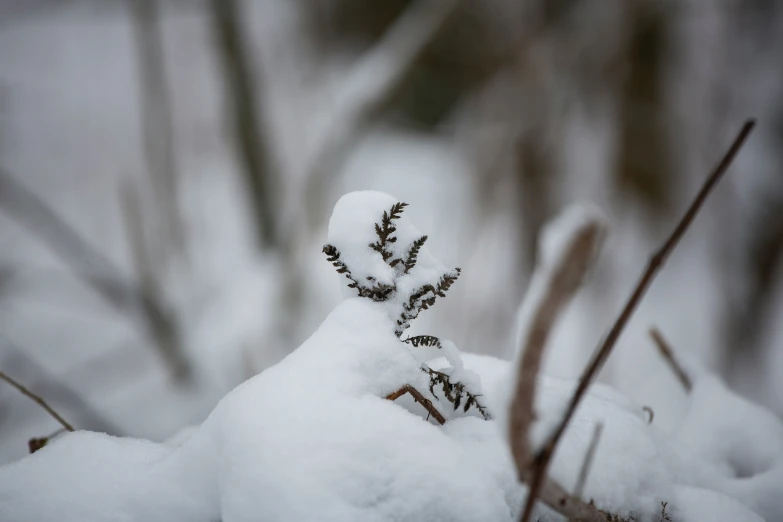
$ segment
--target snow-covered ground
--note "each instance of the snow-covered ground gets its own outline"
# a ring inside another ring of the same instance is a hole
[[[515,365],[497,357],[461,353],[450,343],[440,358],[435,348],[416,347],[401,341],[398,319],[411,295],[449,273],[423,245],[416,264],[408,264],[412,242],[421,236],[405,214],[391,219],[395,240],[371,250],[382,215],[399,200],[376,191],[346,194],[337,204],[329,226],[329,243],[337,247],[341,282],[359,281],[357,287],[344,286],[344,298],[309,338],[282,361],[240,385],[221,400],[205,421],[162,444],[81,431],[65,435],[33,455],[0,468],[0,519],[18,522],[134,521],[231,522],[258,520],[379,521],[405,520],[516,521],[527,491],[518,481],[508,447],[505,419]],[[596,423],[604,425],[583,495],[601,508],[636,521],[770,521],[783,519],[783,501],[779,496],[783,475],[783,423],[768,411],[737,396],[690,356],[679,354],[694,386],[685,403],[687,412],[672,432],[658,427],[641,405],[606,385],[595,385],[580,407],[557,452],[550,475],[569,491],[573,490]],[[536,438],[556,422],[575,384],[573,380],[541,376],[538,383]],[[487,420],[474,408],[457,411],[439,390],[433,390],[422,367],[440,370],[464,381],[488,410]],[[422,391],[448,419],[440,426],[416,401],[384,398],[407,384]],[[565,219],[548,236],[548,243],[579,221]],[[375,288],[382,282],[390,292],[358,297],[360,287]],[[539,520],[560,520],[549,509],[539,507]]]

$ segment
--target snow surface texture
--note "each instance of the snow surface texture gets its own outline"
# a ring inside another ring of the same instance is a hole
[[[69,433],[33,455],[0,468],[0,520],[19,522],[128,522],[158,520],[172,522],[317,521],[508,521],[517,519],[526,491],[518,484],[502,426],[513,365],[493,357],[461,354],[447,342],[441,357],[430,361],[431,368],[443,368],[482,389],[484,402],[498,421],[466,416],[450,419],[443,427],[426,420],[426,411],[411,401],[388,401],[382,398],[407,383],[426,393],[426,375],[419,370],[422,355],[431,352],[402,343],[395,334],[395,322],[388,303],[350,296],[338,305],[309,339],[277,365],[242,384],[226,396],[202,425],[184,431],[163,444],[86,432]],[[667,502],[665,514],[673,521],[783,521],[783,424],[771,414],[741,399],[690,361],[687,368],[694,382],[688,416],[674,435],[659,431],[641,408],[607,386],[595,385],[579,409],[558,450],[550,473],[566,488],[572,490],[596,422],[605,425],[584,494],[602,508],[656,522],[662,520],[662,502]],[[338,244],[345,259],[374,277],[384,277],[386,267],[358,247],[373,235],[362,236],[365,221],[373,223],[394,198],[376,193],[358,193],[340,200],[330,225],[330,241]],[[541,377],[536,407],[541,417],[556,416],[575,382]],[[418,233],[400,220],[399,243],[404,244]],[[422,251],[423,268],[443,268]],[[533,519],[560,520],[543,507]],[[434,403],[447,414],[442,399]]]

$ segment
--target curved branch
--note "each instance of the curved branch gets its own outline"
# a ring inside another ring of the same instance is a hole
[[[590,363],[582,375],[567,408],[564,416],[535,457],[532,467],[532,479],[530,483],[530,491],[522,520],[528,520],[538,493],[546,481],[546,476],[551,459],[558,444],[588,388],[610,354],[626,325],[652,282],[693,221],[712,190],[728,169],[755,125],[755,121],[751,119],[746,122],[726,153],[707,179],[687,210],[659,250],[654,253],[648,265],[609,332],[595,353]]]

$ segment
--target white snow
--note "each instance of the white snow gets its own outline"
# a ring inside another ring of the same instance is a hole
[[[350,296],[337,305],[311,337],[285,359],[228,393],[202,425],[186,429],[163,444],[86,432],[68,433],[37,453],[0,468],[0,520],[19,522],[127,522],[159,520],[170,522],[331,521],[512,521],[518,517],[526,489],[518,483],[503,429],[505,406],[514,365],[493,357],[462,353],[449,341],[428,365],[458,379],[480,398],[496,418],[488,421],[474,415],[453,414],[443,396],[429,396],[427,376],[420,370],[426,350],[402,342],[395,334],[395,318],[386,302]],[[578,411],[555,455],[550,475],[568,490],[573,488],[596,423],[605,425],[583,496],[600,507],[639,520],[661,520],[662,509],[675,522],[711,520],[723,522],[783,520],[783,423],[770,413],[737,397],[713,376],[691,363],[687,365],[696,386],[688,398],[690,412],[673,435],[658,429],[641,407],[607,386],[594,384]],[[399,289],[403,277],[423,277],[412,272],[401,277],[366,246],[375,239],[372,225],[397,199],[378,193],[357,193],[341,198],[330,223],[329,241],[339,248],[354,270],[376,277],[385,272]],[[536,406],[544,427],[556,420],[576,384],[571,380],[540,377]],[[393,402],[383,397],[407,384],[427,395],[449,420],[441,427],[407,396]],[[398,222],[399,248],[420,233],[402,218]],[[422,250],[423,270],[442,266]],[[559,520],[546,508],[535,514],[541,520]]]

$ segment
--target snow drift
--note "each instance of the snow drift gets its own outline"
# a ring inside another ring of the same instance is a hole
[[[417,347],[403,338],[400,319],[422,287],[416,306],[422,310],[444,296],[437,282],[459,272],[444,268],[421,241],[411,267],[411,248],[422,236],[401,212],[393,220],[390,211],[398,201],[385,193],[361,192],[348,194],[337,203],[329,228],[330,261],[343,263],[351,277],[340,271],[346,296],[308,340],[277,365],[242,384],[226,396],[202,424],[163,444],[86,432],[69,433],[29,457],[0,468],[0,520],[19,522],[119,522],[370,521],[509,521],[518,519],[527,490],[519,483],[503,428],[514,367],[509,361],[463,353],[444,339]],[[783,423],[768,412],[736,396],[716,378],[686,358],[694,386],[688,400],[690,413],[674,433],[660,431],[642,408],[606,386],[595,385],[579,409],[557,451],[550,475],[571,492],[597,422],[604,426],[582,498],[631,521],[783,521]],[[538,382],[536,409],[542,429],[558,418],[576,383],[543,377]],[[486,416],[473,407],[455,406],[442,389],[435,387],[427,370],[441,371],[484,406]],[[385,398],[406,385],[418,389],[447,420],[442,426],[409,394],[394,401]],[[541,520],[562,520],[543,505],[535,515]],[[393,231],[380,241],[384,212]],[[373,290],[361,298],[362,287]]]

